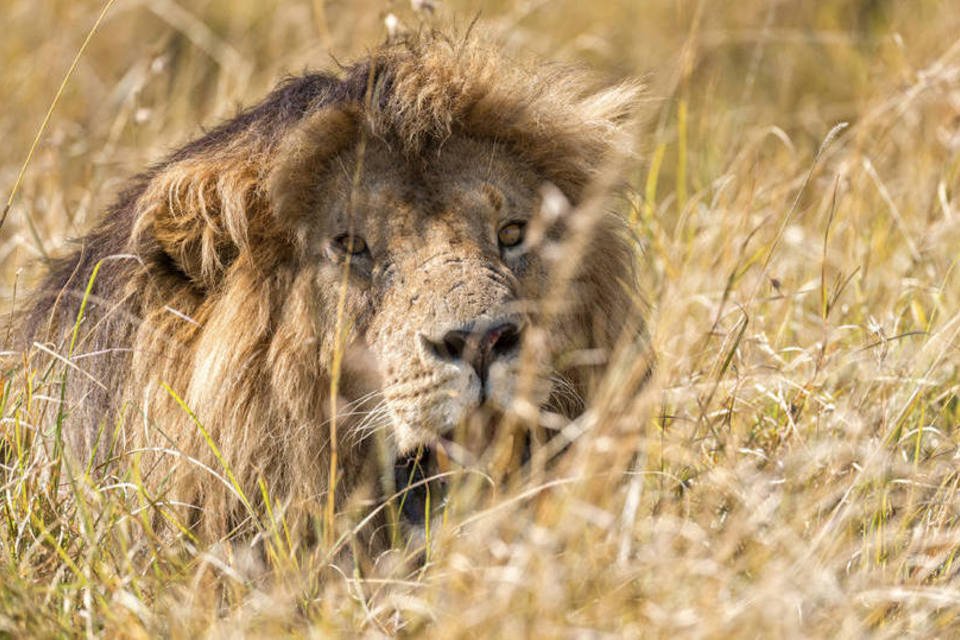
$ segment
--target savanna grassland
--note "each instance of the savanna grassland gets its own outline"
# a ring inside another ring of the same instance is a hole
[[[261,532],[262,555],[241,546],[154,535],[136,464],[107,478],[66,469],[56,439],[69,417],[6,333],[0,427],[0,637],[101,636],[133,637],[394,635],[524,637],[949,637],[960,633],[960,70],[960,4],[953,0],[698,1],[661,0],[404,3],[384,0],[238,1],[117,0],[99,20],[104,3],[85,0],[1,0],[0,5],[0,205],[9,202],[0,236],[0,300],[4,313],[18,308],[49,256],[92,224],[126,178],[211,124],[256,100],[282,75],[351,61],[385,38],[390,29],[454,23],[494,33],[509,53],[586,66],[610,81],[639,76],[649,85],[634,134],[640,151],[622,169],[629,189],[614,205],[627,216],[643,249],[640,270],[651,304],[650,331],[659,366],[643,393],[627,393],[637,366],[617,358],[593,405],[572,427],[576,442],[558,463],[529,479],[483,495],[453,495],[446,521],[433,530],[425,564],[385,560],[376,571],[361,572],[334,560],[327,545],[296,540],[277,525]]]

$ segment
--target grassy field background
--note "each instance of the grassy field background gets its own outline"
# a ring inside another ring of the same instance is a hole
[[[642,395],[620,393],[632,363],[621,363],[582,424],[584,433],[566,461],[537,483],[520,486],[452,515],[439,532],[426,567],[411,571],[385,566],[373,576],[334,570],[325,551],[271,536],[265,565],[231,545],[204,547],[150,538],[135,477],[57,487],[59,462],[49,455],[50,415],[22,370],[5,377],[0,445],[0,636],[391,635],[537,637],[855,637],[950,636],[960,633],[960,66],[960,4],[952,0],[699,1],[677,0],[442,2],[431,12],[389,0],[252,1],[118,0],[105,15],[58,100],[0,230],[0,286],[4,311],[14,308],[39,273],[39,260],[88,227],[127,177],[200,130],[259,98],[281,75],[352,60],[382,40],[394,16],[402,25],[477,21],[512,53],[581,64],[608,78],[645,77],[649,88],[637,137],[641,152],[626,170],[631,189],[622,205],[644,246],[642,272],[654,309],[650,322],[660,368]],[[9,196],[57,89],[104,6],[87,0],[0,0],[0,197]]]

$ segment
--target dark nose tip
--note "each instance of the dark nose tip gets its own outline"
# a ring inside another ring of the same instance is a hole
[[[498,359],[510,356],[518,350],[521,342],[523,327],[519,322],[511,320],[499,320],[493,322],[450,330],[443,334],[440,340],[424,339],[432,353],[441,359],[449,362],[464,361],[472,366],[482,380],[486,379],[487,370],[492,362]]]

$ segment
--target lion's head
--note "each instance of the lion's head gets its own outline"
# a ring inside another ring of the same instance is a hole
[[[591,192],[625,148],[624,122],[634,107],[634,86],[592,90],[579,72],[508,64],[481,44],[425,36],[382,47],[339,77],[311,74],[286,81],[263,102],[186,146],[134,181],[108,216],[53,270],[30,317],[33,334],[76,345],[89,356],[82,365],[97,385],[74,384],[73,439],[85,454],[96,449],[96,429],[107,413],[137,408],[143,428],[124,421],[119,445],[155,452],[169,498],[201,506],[214,534],[225,533],[252,510],[249,502],[184,460],[201,460],[214,469],[227,464],[238,485],[255,495],[259,480],[297,505],[316,501],[328,488],[331,420],[336,417],[342,488],[357,484],[374,458],[369,435],[379,432],[398,457],[436,443],[477,411],[516,412],[535,422],[540,408],[573,417],[587,391],[587,371],[601,364],[626,330],[633,339],[641,334],[633,246],[619,217],[596,205]],[[100,264],[78,341],[71,334],[89,276]]]

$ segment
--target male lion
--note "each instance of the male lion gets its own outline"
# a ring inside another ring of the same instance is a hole
[[[102,463],[135,453],[160,506],[190,504],[188,526],[217,539],[259,515],[260,482],[290,511],[324,503],[334,476],[337,496],[345,495],[363,479],[379,481],[378,462],[384,449],[402,463],[415,452],[435,445],[478,410],[536,421],[538,409],[574,418],[589,387],[588,365],[596,369],[624,333],[642,341],[643,327],[638,317],[634,246],[619,216],[585,205],[598,178],[624,150],[624,125],[635,105],[636,88],[629,84],[592,92],[582,75],[569,70],[527,67],[504,61],[480,43],[426,35],[383,46],[341,74],[308,74],[286,80],[258,104],[184,146],[131,181],[101,221],[52,267],[22,325],[26,338],[67,359],[65,440],[78,461]]]

